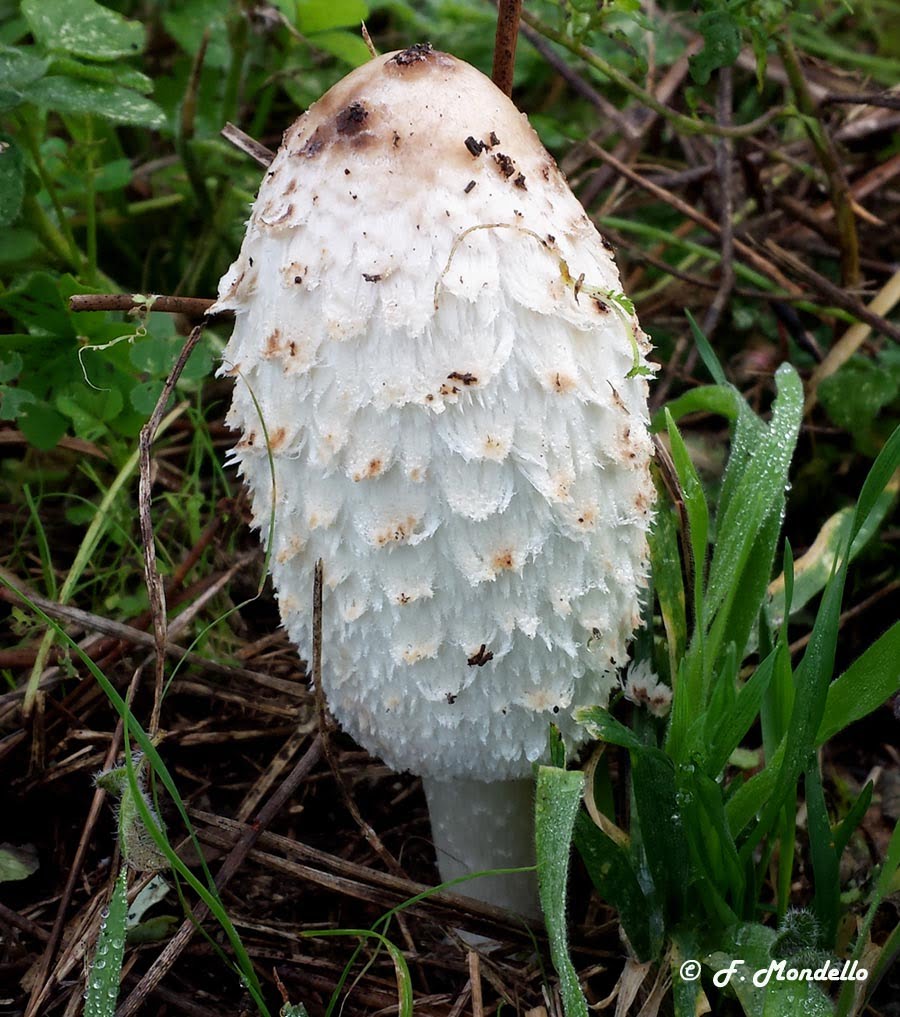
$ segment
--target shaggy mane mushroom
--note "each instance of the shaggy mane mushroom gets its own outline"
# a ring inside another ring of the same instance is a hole
[[[544,757],[551,720],[572,748],[584,739],[572,713],[577,707],[606,701],[639,620],[638,594],[645,581],[648,530],[654,496],[648,465],[646,338],[623,295],[613,258],[524,116],[480,71],[424,43],[374,59],[339,82],[290,127],[259,191],[239,257],[221,282],[216,310],[233,310],[236,321],[221,370],[236,380],[228,424],[243,435],[233,453],[251,493],[255,523],[268,546],[283,624],[298,647],[311,644],[309,594],[315,561],[324,560],[324,691],[335,718],[360,744],[394,768],[422,775],[443,879],[482,869],[533,864],[531,765]],[[463,887],[471,895],[530,915],[538,912],[533,878],[504,876],[474,880]]]

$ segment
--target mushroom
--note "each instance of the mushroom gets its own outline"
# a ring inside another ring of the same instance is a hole
[[[481,72],[425,43],[373,59],[341,80],[290,127],[259,191],[239,256],[221,282],[216,310],[233,310],[236,324],[220,371],[236,379],[228,425],[242,434],[233,454],[252,496],[254,522],[267,545],[283,623],[295,645],[310,646],[309,591],[316,560],[325,562],[324,690],[333,715],[358,742],[396,770],[409,770],[423,778],[442,878],[490,868],[533,864],[532,765],[544,757],[550,721],[560,729],[570,749],[583,742],[575,708],[606,701],[638,620],[654,494],[648,468],[652,450],[647,428],[647,340],[623,295],[613,257],[523,114]],[[521,874],[466,882],[465,893],[530,915],[538,912],[533,878]]]

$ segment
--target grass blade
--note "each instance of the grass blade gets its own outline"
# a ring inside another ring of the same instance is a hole
[[[94,957],[87,979],[84,1012],[84,1017],[113,1017],[119,993],[121,972],[125,947],[127,912],[127,866],[123,866],[116,880],[109,904],[101,923]]]
[[[540,765],[537,779],[535,825],[536,851],[540,900],[545,919],[553,962],[560,980],[560,991],[567,1017],[588,1017],[587,1004],[569,954],[566,921],[566,892],[572,834],[583,791],[583,773]]]
[[[705,609],[707,621],[711,621],[715,613],[726,600],[734,597],[738,586],[736,578],[743,573],[759,533],[765,522],[774,515],[779,517],[783,509],[788,470],[796,443],[803,411],[803,388],[797,372],[788,365],[784,365],[775,373],[779,392],[774,404],[770,423],[756,447],[746,450],[748,463],[734,489],[733,497],[726,500],[724,484],[717,528],[716,550],[711,564]],[[734,450],[729,465],[734,459]]]
[[[900,621],[896,623],[878,639],[839,677],[829,686],[824,711],[815,740],[816,746],[823,744],[840,731],[871,713],[900,690]]]
[[[805,773],[805,793],[808,817],[808,841],[813,870],[815,895],[812,904],[814,913],[819,923],[821,942],[830,944],[834,941],[837,929],[840,907],[840,885],[839,868],[840,856],[830,824],[818,765],[814,764]]]

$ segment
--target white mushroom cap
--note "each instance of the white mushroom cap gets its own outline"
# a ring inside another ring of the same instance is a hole
[[[298,647],[310,648],[312,572],[317,558],[325,560],[324,685],[330,708],[348,733],[391,766],[435,778],[507,779],[525,776],[544,753],[549,720],[574,744],[583,737],[571,714],[577,706],[605,702],[639,617],[638,594],[644,582],[653,491],[648,469],[647,382],[632,370],[650,348],[635,319],[610,297],[621,290],[613,258],[524,116],[480,71],[427,45],[376,58],[339,82],[288,130],[259,192],[239,257],[222,281],[216,309],[233,309],[237,318],[222,370],[236,379],[229,424],[243,435],[233,454],[251,491],[255,521],[272,550],[271,569],[285,627]],[[275,467],[274,529],[270,532],[272,478],[258,402]]]

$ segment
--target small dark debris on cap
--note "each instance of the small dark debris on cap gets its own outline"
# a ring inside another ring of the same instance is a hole
[[[498,153],[494,157],[503,175],[508,178],[515,172],[515,166],[513,160],[508,156],[502,153]]]
[[[373,274],[363,273],[364,280],[371,283],[375,283],[381,281],[383,275],[379,274]]]
[[[465,145],[467,149],[473,157],[478,157],[487,147],[483,141],[476,139],[472,136],[470,136],[465,139]]]
[[[398,53],[392,59],[393,62],[401,66],[406,66],[423,61],[427,60],[434,51],[432,44],[429,41],[424,43],[417,43]]]
[[[338,134],[350,134],[358,132],[369,116],[369,112],[361,102],[355,100],[338,114],[336,120],[336,127]]]
[[[473,190],[476,185],[476,180],[470,180],[464,189],[464,193],[468,194]]]
[[[516,178],[515,177],[514,184],[515,186],[523,190],[527,190],[527,188],[524,175],[520,172]]]

